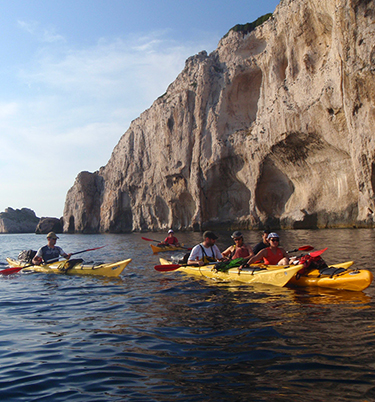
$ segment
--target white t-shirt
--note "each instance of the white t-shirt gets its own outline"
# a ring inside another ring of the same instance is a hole
[[[219,260],[223,258],[221,253],[219,249],[216,244],[211,247],[206,248],[202,243],[197,245],[192,249],[192,250],[188,259],[190,261],[197,261],[202,260],[204,256],[211,257],[215,258],[215,259]],[[203,252],[204,249],[204,254]]]

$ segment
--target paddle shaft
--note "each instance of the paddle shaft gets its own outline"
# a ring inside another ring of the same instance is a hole
[[[147,238],[143,237],[140,237],[144,240],[147,241],[151,241],[156,242],[160,244],[163,243],[157,240]],[[188,251],[192,249],[190,248],[188,248],[183,246],[179,246],[180,248],[188,250]],[[167,247],[171,245],[165,244],[163,244],[159,247]]]
[[[199,267],[199,265],[197,264],[180,265],[178,264],[166,264],[164,265],[158,265],[154,266],[154,269],[160,272],[167,272],[176,270],[180,268],[181,267],[186,267],[190,266],[195,267]],[[211,262],[213,263],[205,264],[206,265],[216,265],[216,262]]]

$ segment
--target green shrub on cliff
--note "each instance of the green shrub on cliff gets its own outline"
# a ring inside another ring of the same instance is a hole
[[[252,31],[257,27],[264,23],[266,21],[273,15],[271,12],[260,17],[256,20],[250,23],[242,24],[238,24],[233,27],[229,31],[224,37],[228,35],[230,31],[241,32],[244,34],[246,34]]]

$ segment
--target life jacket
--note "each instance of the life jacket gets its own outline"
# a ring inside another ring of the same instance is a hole
[[[231,259],[244,258],[246,258],[250,256],[249,250],[248,249],[244,243],[241,247],[236,247],[236,245],[234,245],[234,251],[232,257],[231,255]]]
[[[45,245],[47,246],[42,247],[42,257],[44,262],[47,262],[54,259],[58,259],[60,255],[60,247],[56,246],[53,248],[48,247],[48,245]]]
[[[177,244],[178,243],[178,239],[174,236],[170,237],[167,237],[164,241],[164,243],[171,245]]]
[[[277,265],[279,261],[283,258],[284,258],[283,252],[278,248],[276,254],[275,254],[272,252],[270,247],[267,247],[267,255],[263,257],[265,265]]]
[[[207,256],[207,255],[204,248],[200,243],[199,246],[200,246],[202,251],[203,259],[202,259],[204,263],[213,262],[217,261],[215,257],[215,255],[212,245],[211,247],[212,257]]]

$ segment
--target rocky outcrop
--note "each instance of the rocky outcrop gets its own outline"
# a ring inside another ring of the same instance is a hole
[[[220,225],[253,228],[269,225],[286,228],[369,226],[374,225],[375,147],[373,129],[375,121],[375,15],[374,2],[366,0],[283,0],[270,19],[250,33],[232,31],[222,39],[215,51],[209,55],[203,52],[188,59],[185,68],[164,94],[146,111],[132,123],[115,148],[107,165],[94,173],[80,173],[67,196],[64,214],[64,232],[119,232],[135,230],[202,228]]]
[[[0,233],[34,233],[38,223],[39,219],[31,209],[25,208],[15,210],[9,207],[5,209],[5,211],[0,213]]]
[[[62,219],[60,219],[52,217],[41,217],[35,231],[36,234],[47,234],[52,231],[56,233],[62,233],[63,231],[63,224]]]

